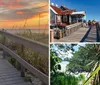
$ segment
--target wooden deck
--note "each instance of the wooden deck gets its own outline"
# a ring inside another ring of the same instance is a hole
[[[4,60],[0,54],[0,85],[33,85],[29,82],[25,82],[23,78],[20,76],[20,72],[15,69],[17,68],[14,68],[5,58]]]
[[[54,42],[80,42],[83,37],[84,37],[86,33],[89,29],[90,28],[79,28],[78,30],[70,35],[63,38],[59,40],[55,39]]]

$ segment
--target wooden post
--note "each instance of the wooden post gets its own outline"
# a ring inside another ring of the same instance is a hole
[[[24,66],[21,65],[21,77],[25,77],[25,70]],[[20,54],[23,59],[24,59],[24,46],[25,45],[21,44],[21,52],[20,53],[22,54]]]
[[[53,42],[54,40],[54,35],[53,30],[50,30],[50,42]]]
[[[21,77],[25,77],[25,70],[24,66],[21,65]],[[24,58],[24,45],[21,45],[21,51],[20,54],[21,52],[21,57]]]
[[[25,69],[21,64],[21,77],[25,77]],[[24,47],[25,46],[21,45],[21,57],[24,58]]]
[[[25,70],[24,66],[21,65],[21,77],[25,77]]]
[[[62,31],[60,29],[60,40],[63,36],[62,35]]]
[[[4,45],[6,45],[6,38],[3,34],[3,38],[2,43]],[[3,57],[4,59],[6,57],[6,53],[3,48]],[[4,31],[4,30],[3,29],[3,31]]]

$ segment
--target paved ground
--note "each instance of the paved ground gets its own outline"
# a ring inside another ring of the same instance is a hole
[[[20,72],[17,71],[5,58],[4,60],[0,54],[0,85],[33,85],[29,82],[25,82],[21,76],[20,78]]]
[[[85,35],[89,28],[81,28],[79,29],[75,32],[70,35],[63,38],[59,40],[55,39],[54,42],[80,42],[81,40]]]

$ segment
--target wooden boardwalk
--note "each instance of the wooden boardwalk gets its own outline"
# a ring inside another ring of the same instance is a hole
[[[29,82],[25,82],[23,78],[20,76],[20,72],[15,69],[17,68],[14,68],[5,58],[4,60],[0,54],[0,85],[33,85]]]
[[[39,85],[43,83],[43,84],[48,85],[49,79],[49,77],[45,74],[33,66],[29,63],[27,62],[22,58],[20,57],[23,57],[24,53],[23,50],[24,52],[24,48],[29,48],[36,51],[37,52],[38,52],[48,57],[48,52],[49,54],[48,50],[49,50],[47,45],[44,44],[34,40],[29,39],[16,35],[9,33],[5,31],[0,31],[1,36],[2,34],[3,40],[2,38],[2,43],[0,43],[0,48],[2,49],[3,53],[3,58],[5,58],[5,56],[8,57],[10,57],[5,54],[8,53],[12,58],[16,59],[16,61],[20,63],[21,69],[21,75],[20,75],[20,71],[19,73],[12,65],[11,66],[7,60],[1,58],[1,56],[0,56],[0,81],[1,81],[0,85],[31,85],[31,83],[29,82],[24,82],[23,78],[21,77],[20,76],[21,76],[25,77],[25,71],[26,71],[25,69],[31,73],[37,78],[32,81],[33,85]],[[21,46],[21,51],[19,52],[22,52],[22,55],[20,56],[13,51],[13,49],[9,49],[9,46],[7,44],[7,39],[9,38],[15,42],[20,44]],[[9,78],[5,77],[7,76],[11,78]],[[5,75],[1,76],[3,74]]]
[[[63,38],[59,40],[55,39],[54,42],[80,42],[81,40],[85,35],[89,29],[90,28],[83,28],[83,27],[79,29],[75,32],[70,35]]]

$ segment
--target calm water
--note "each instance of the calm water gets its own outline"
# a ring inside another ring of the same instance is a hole
[[[46,33],[47,34],[49,30],[47,29],[5,29],[6,31],[7,32],[15,34],[16,33],[20,33],[27,32],[31,30],[32,33]],[[2,30],[2,29],[1,28],[1,30]]]

